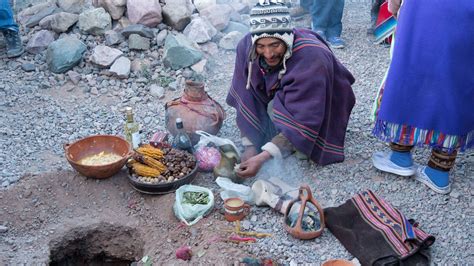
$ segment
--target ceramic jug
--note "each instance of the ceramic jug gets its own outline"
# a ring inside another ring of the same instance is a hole
[[[185,131],[190,137],[194,146],[199,140],[199,135],[195,134],[195,131],[200,130],[216,135],[219,131],[225,118],[225,112],[221,105],[207,94],[204,88],[204,83],[202,82],[187,80],[184,89],[183,95],[166,103],[165,108],[165,119],[167,130],[174,136],[177,132],[175,121],[178,117],[182,118]]]

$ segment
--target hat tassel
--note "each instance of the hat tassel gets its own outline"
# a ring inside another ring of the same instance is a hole
[[[247,90],[250,89],[251,74],[252,70],[252,61],[249,62],[248,71],[249,69],[248,73],[246,87]]]

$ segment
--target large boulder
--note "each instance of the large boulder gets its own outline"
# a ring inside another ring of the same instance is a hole
[[[190,23],[192,14],[194,9],[194,7],[190,1],[191,0],[175,0],[171,1],[167,1],[166,5],[163,8],[163,14],[164,22],[176,30],[181,31]]]
[[[164,29],[160,31],[157,35],[155,39],[156,43],[156,44],[158,47],[162,46],[168,34],[168,31],[165,29]]]
[[[240,40],[242,39],[243,35],[241,32],[236,31],[232,31],[232,32],[226,34],[219,42],[219,46],[224,49],[229,50],[235,50]]]
[[[150,38],[154,38],[154,33],[152,29],[146,26],[139,24],[132,24],[122,29],[121,34],[126,38],[127,38],[132,34],[137,34],[143,37]]]
[[[143,37],[137,34],[131,34],[129,37],[128,41],[128,45],[129,49],[134,50],[149,50],[150,48],[150,39],[145,37]]]
[[[115,28],[116,30],[120,30],[127,27],[132,24],[129,19],[125,16],[121,17],[117,22],[117,24]]]
[[[50,0],[42,3],[40,3],[24,9],[20,12],[18,13],[17,18],[17,22],[24,25],[28,20],[30,17],[44,9],[45,9],[51,6],[56,6],[55,0],[54,2]]]
[[[213,42],[208,42],[200,45],[200,50],[207,54],[208,55],[212,56],[216,56],[219,52],[219,48],[217,44]]]
[[[124,57],[120,57],[114,62],[110,69],[110,72],[116,76],[120,78],[128,78],[130,73],[131,67],[131,62],[128,58]]]
[[[242,22],[242,19],[241,14],[234,10],[233,10],[230,16],[230,21],[241,22]]]
[[[14,13],[18,14],[18,12],[23,11],[26,9],[27,9],[32,6],[34,6],[38,4],[43,4],[47,1],[43,0],[14,0],[12,1],[10,0],[11,6],[14,12]],[[56,2],[56,0],[47,0],[50,2]]]
[[[103,7],[111,16],[114,20],[116,20],[120,19],[123,15],[126,7],[127,1],[128,0],[93,0],[92,3],[94,7]]]
[[[110,30],[112,21],[110,15],[106,12],[104,8],[100,7],[100,8],[91,9],[84,12],[79,15],[79,20],[78,24],[81,31],[87,33],[95,35],[101,35],[105,33],[105,31]]]
[[[117,49],[102,45],[97,45],[94,49],[90,58],[92,62],[101,67],[108,67],[112,65],[116,59],[120,57],[123,53],[123,52]]]
[[[217,33],[218,32],[212,24],[205,18],[201,17],[196,17],[198,18],[193,19],[189,25],[184,29],[183,34],[185,34],[188,39],[193,40],[199,44],[204,43],[211,40]]]
[[[199,12],[204,9],[211,6],[216,5],[216,0],[194,0],[194,5],[198,11]]]
[[[196,49],[193,43],[189,40],[182,34],[178,33],[179,34],[168,34],[168,35],[165,41],[163,58],[163,62],[165,66],[176,70],[182,68],[187,67],[193,65],[198,62],[202,59],[203,55],[200,51]]]
[[[39,23],[40,26],[44,29],[50,29],[57,33],[60,33],[65,32],[78,21],[79,17],[79,15],[71,13],[61,12],[46,17],[42,19]]]
[[[241,34],[245,34],[249,32],[249,26],[246,25],[238,22],[230,21],[228,25],[222,32],[225,33],[229,33],[233,31],[237,31],[243,33]]]
[[[235,11],[228,5],[221,5],[217,4],[219,5],[214,5],[207,8],[206,8],[200,12],[201,16],[202,16],[206,17],[215,28],[220,31],[226,28],[230,20],[231,13]]]
[[[206,72],[207,64],[207,59],[204,59],[191,66],[191,68],[195,73],[200,74],[204,74]]]
[[[77,14],[81,13],[84,5],[84,0],[57,0],[57,3],[60,8],[65,12],[71,13],[75,13]]]
[[[66,72],[71,69],[81,61],[83,54],[88,47],[74,36],[67,36],[67,37],[57,40],[50,44],[47,50],[46,55],[46,61],[49,68],[51,72],[58,73],[62,73]]]
[[[250,11],[250,6],[243,3],[236,3],[234,2],[229,4],[235,11],[241,14],[245,13],[249,13]]]
[[[119,33],[113,30],[109,30],[104,33],[104,35],[106,44],[110,46],[111,45],[119,44],[120,43],[124,41],[124,40],[123,36]]]
[[[25,26],[27,27],[31,27],[31,28],[39,24],[39,23],[42,19],[59,11],[60,9],[55,5],[51,5],[39,11],[33,15],[29,17],[26,21]]]
[[[142,24],[149,27],[156,27],[162,20],[162,9],[159,0],[127,0],[127,14],[128,18],[132,24]]]
[[[29,39],[29,40],[26,47],[26,51],[33,54],[38,54],[42,52],[47,49],[50,44],[55,40],[56,34],[53,32],[46,30],[41,30],[37,32]]]

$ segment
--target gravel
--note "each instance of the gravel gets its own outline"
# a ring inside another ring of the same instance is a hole
[[[0,129],[0,183],[3,189],[12,186],[26,174],[52,172],[64,169],[71,169],[64,157],[63,145],[93,134],[122,134],[125,116],[123,112],[124,106],[134,106],[136,120],[142,125],[144,139],[148,139],[155,131],[164,129],[164,102],[182,94],[183,75],[188,76],[190,71],[171,71],[163,68],[160,60],[152,61],[151,73],[133,72],[128,79],[121,80],[102,75],[99,69],[91,65],[87,59],[95,45],[106,43],[102,37],[81,36],[88,48],[82,63],[73,69],[82,77],[75,86],[66,74],[53,74],[47,70],[44,55],[25,54],[15,60],[0,59],[0,120],[3,125]],[[371,163],[371,155],[374,151],[387,149],[387,145],[371,137],[372,122],[370,116],[372,101],[389,62],[389,48],[371,43],[373,39],[365,34],[369,23],[369,1],[346,1],[343,36],[347,43],[346,49],[334,51],[339,59],[353,73],[357,80],[353,87],[357,101],[350,120],[346,141],[346,159],[344,163],[323,167],[291,157],[279,164],[267,163],[258,176],[264,178],[275,174],[294,187],[304,183],[309,184],[315,196],[324,207],[340,205],[360,190],[371,189],[398,208],[408,217],[417,220],[425,231],[436,236],[436,241],[431,249],[434,264],[474,264],[472,237],[473,214],[472,187],[474,153],[470,152],[459,155],[453,173],[452,193],[448,195],[438,195],[411,178],[404,178],[380,172],[374,169]],[[313,241],[303,241],[294,239],[283,230],[282,215],[268,208],[252,208],[251,215],[243,223],[244,229],[273,233],[275,237],[259,240],[256,244],[244,246],[258,257],[273,257],[286,264],[319,263],[332,258],[353,258],[329,231]],[[234,120],[236,112],[225,105],[225,95],[231,81],[235,52],[222,50],[216,57],[209,59],[209,65],[213,67],[208,76],[208,93],[226,108],[227,117],[220,134],[240,144],[239,135]],[[122,50],[130,60],[156,57],[163,52],[153,43],[151,49],[145,52]],[[429,154],[427,149],[416,149],[414,156],[416,163],[426,163]],[[170,79],[169,87],[150,77],[163,77],[164,70]],[[308,18],[296,22],[304,26],[308,25]],[[155,88],[151,94],[148,90],[151,84],[157,84]],[[1,226],[0,231],[8,230]]]

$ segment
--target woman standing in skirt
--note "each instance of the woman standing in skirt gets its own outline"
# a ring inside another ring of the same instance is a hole
[[[391,150],[387,152],[378,152],[373,155],[374,166],[380,170],[403,176],[415,175],[417,179],[438,193],[446,194],[450,192],[449,171],[454,165],[457,153],[473,147],[474,141],[474,0],[458,0],[454,2],[449,0],[405,0],[400,4],[400,0],[389,0],[389,9],[398,19],[396,38],[393,49],[393,56],[386,80],[379,94],[375,125],[373,134],[381,140],[389,142]],[[426,166],[414,167],[411,151],[414,146],[423,146],[431,148],[431,155]]]

